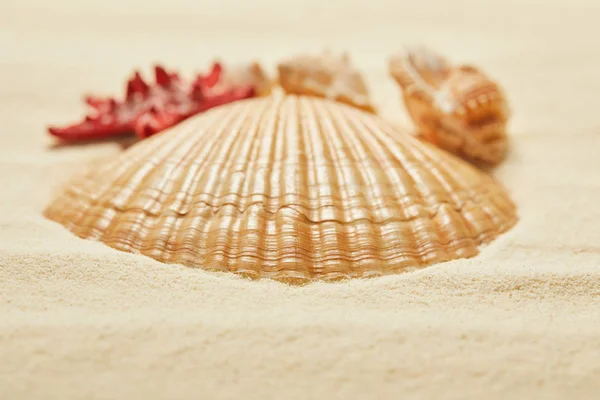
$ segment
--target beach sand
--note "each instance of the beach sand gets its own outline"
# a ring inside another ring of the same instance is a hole
[[[600,56],[597,50],[599,3],[590,1],[444,0],[402,1],[305,1],[292,4],[270,0],[248,2],[179,0],[160,2],[108,0],[102,2],[22,0],[0,3],[0,183],[0,399],[412,399],[566,399],[597,399],[600,395],[600,114],[598,107]],[[78,239],[59,225],[43,219],[41,212],[58,186],[88,163],[121,153],[123,144],[110,142],[93,145],[53,148],[44,126],[72,121],[82,114],[81,93],[120,93],[125,78],[135,66],[148,71],[155,60],[180,69],[185,75],[206,68],[215,55],[230,63],[256,58],[269,66],[298,51],[347,50],[365,74],[383,116],[411,127],[400,102],[398,88],[386,72],[386,57],[405,43],[424,43],[456,60],[476,63],[505,86],[513,111],[510,158],[493,172],[509,191],[519,207],[520,223],[473,258],[435,265],[413,273],[369,280],[291,287],[272,281],[249,281],[230,275],[162,264],[145,257],[118,252],[99,243]]]

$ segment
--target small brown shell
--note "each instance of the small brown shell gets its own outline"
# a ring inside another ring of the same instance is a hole
[[[74,179],[44,211],[47,217],[62,224],[80,237],[97,240],[122,251],[144,254],[159,261],[297,283],[317,279],[363,278],[401,272],[452,259],[477,255],[480,244],[488,242],[511,227],[516,221],[515,207],[504,190],[492,178],[453,156],[396,129],[379,117],[340,103],[315,97],[285,95],[244,100],[212,109],[131,147],[117,158]]]
[[[278,65],[279,83],[285,92],[292,94],[309,95],[327,98],[357,107],[368,112],[374,112],[374,108],[370,101],[367,86],[360,72],[352,66],[348,53],[337,55],[325,50],[321,55],[312,55],[302,54],[283,62]]]
[[[478,69],[472,66],[453,66],[444,58],[436,53],[425,48],[413,48],[392,57],[389,63],[390,73],[400,86],[403,92],[404,101],[408,111],[423,137],[442,148],[473,162],[491,165],[497,164],[504,159],[508,148],[506,129],[509,113],[506,98],[501,88]]]
[[[223,86],[227,88],[245,86],[251,85],[255,88],[258,96],[266,96],[270,94],[274,85],[274,81],[271,79],[258,62],[251,62],[253,63],[228,66],[224,69],[223,76],[220,82]]]

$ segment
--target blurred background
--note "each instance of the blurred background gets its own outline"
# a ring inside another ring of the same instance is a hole
[[[506,87],[515,114],[512,123],[514,134],[557,132],[566,129],[554,120],[568,121],[573,132],[584,128],[580,118],[596,111],[596,104],[577,100],[600,92],[598,50],[600,2],[593,0],[428,0],[410,1],[388,0],[314,0],[292,1],[262,0],[172,0],[168,1],[122,0],[87,1],[77,0],[1,0],[0,5],[0,60],[1,114],[3,119],[27,110],[29,116],[19,121],[24,133],[43,135],[40,121],[51,122],[71,121],[75,113],[83,113],[81,98],[83,92],[121,94],[126,77],[137,67],[149,74],[153,63],[160,63],[189,75],[194,71],[206,70],[213,59],[218,58],[225,62],[241,62],[257,59],[272,71],[276,61],[302,51],[316,52],[326,48],[349,52],[355,62],[366,74],[377,104],[384,115],[408,122],[399,101],[399,90],[386,73],[386,58],[404,44],[426,44],[455,61],[476,63]]]

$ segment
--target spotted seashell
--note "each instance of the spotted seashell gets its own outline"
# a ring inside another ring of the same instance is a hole
[[[425,48],[412,48],[391,57],[389,64],[390,73],[401,87],[405,104],[409,113],[423,137],[442,148],[473,162],[490,165],[498,164],[505,158],[508,147],[506,128],[509,112],[505,96],[501,88],[478,69],[472,66],[453,66],[446,59],[434,52]]]
[[[270,278],[295,283],[317,280],[370,277],[407,271],[441,261],[477,255],[480,244],[488,242],[511,227],[517,220],[515,207],[504,189],[491,178],[459,159],[399,130],[377,116],[347,105],[321,98],[290,95],[272,95],[267,97],[244,100],[212,109],[131,147],[115,159],[75,177],[44,211],[47,217],[63,225],[79,237],[96,240],[123,251],[143,254],[163,262],[220,271],[228,271],[254,278]]]

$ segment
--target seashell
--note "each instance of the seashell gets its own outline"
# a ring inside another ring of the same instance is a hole
[[[440,147],[475,163],[494,165],[505,159],[508,147],[506,128],[509,112],[505,96],[501,88],[478,69],[469,65],[453,66],[446,59],[434,52],[425,48],[413,48],[391,57],[389,64],[390,73],[401,87],[405,104],[422,137]]]
[[[246,64],[241,64],[229,66],[224,69],[223,76],[218,85],[225,88],[250,86],[254,87],[258,96],[266,96],[270,94],[274,85],[273,81],[258,62],[253,62]]]
[[[322,279],[364,278],[408,271],[441,261],[477,255],[479,245],[488,242],[511,227],[517,220],[515,207],[504,190],[492,178],[459,159],[394,128],[380,117],[328,99],[280,94],[240,101],[212,109],[131,147],[114,160],[76,176],[45,210],[46,217],[63,225],[79,237],[96,240],[123,251],[143,254],[163,262],[220,271],[227,271],[254,278],[270,278],[293,283]]]
[[[291,94],[309,95],[327,98],[360,108],[365,111],[374,112],[374,108],[370,101],[367,86],[360,72],[352,66],[350,58],[347,53],[336,55],[329,51],[325,51],[318,55],[301,54],[282,62],[278,65],[279,83],[285,92]]]

